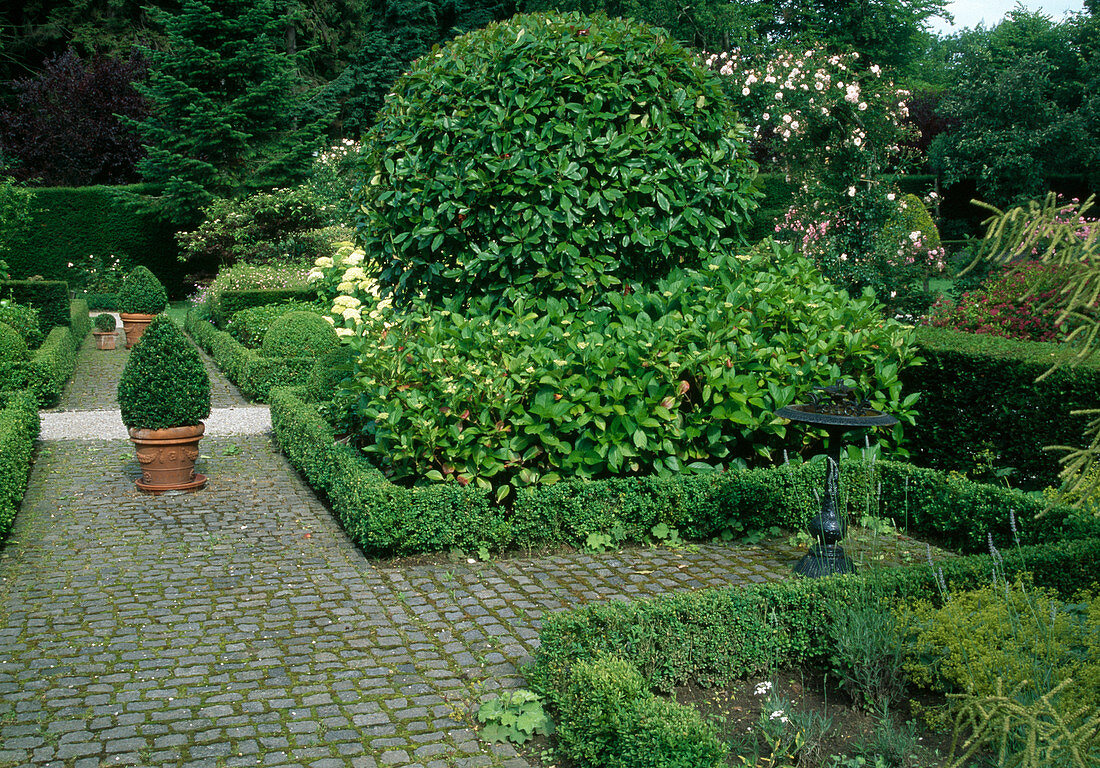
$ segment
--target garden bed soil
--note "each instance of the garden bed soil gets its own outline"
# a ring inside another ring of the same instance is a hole
[[[879,728],[879,718],[855,706],[850,697],[821,671],[797,669],[779,672],[770,681],[793,708],[831,719],[831,726],[821,739],[794,763],[801,768],[825,768],[833,764],[832,756],[864,756],[868,766],[875,766],[874,754],[888,754],[886,764],[898,768],[941,768],[950,764],[951,734],[930,731],[914,713],[912,703],[907,700],[889,715],[893,727],[885,731]],[[710,689],[688,684],[676,688],[672,696],[678,703],[693,707],[714,727],[720,740],[731,747],[727,762],[731,766],[771,766],[766,749],[761,755],[759,763],[754,762],[750,739],[759,722],[767,697],[756,692],[762,680],[750,679],[724,689]],[[516,750],[533,765],[542,768],[573,768],[573,763],[554,753],[554,738],[538,736]],[[945,702],[944,697],[911,690],[912,701],[922,707],[940,706]],[[780,760],[773,765],[790,765],[789,761]]]

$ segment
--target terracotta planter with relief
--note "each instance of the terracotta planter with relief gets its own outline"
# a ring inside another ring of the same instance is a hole
[[[131,313],[120,313],[120,317],[122,322],[126,337],[125,348],[130,349],[137,343],[151,322],[155,319],[156,315]]]
[[[130,428],[129,435],[136,448],[138,460],[142,471],[142,478],[135,483],[141,490],[156,494],[171,490],[192,491],[203,487],[207,480],[206,476],[195,473],[194,468],[199,455],[198,444],[204,433],[205,425],[201,423],[196,425],[153,430]]]

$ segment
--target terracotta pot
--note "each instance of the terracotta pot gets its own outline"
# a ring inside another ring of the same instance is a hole
[[[142,470],[142,478],[135,483],[142,490],[156,494],[171,490],[193,491],[201,488],[207,481],[206,476],[195,473],[194,467],[199,454],[198,444],[204,434],[205,426],[201,422],[197,425],[154,430],[130,428],[129,435],[137,450],[138,461]]]
[[[114,350],[116,347],[117,331],[111,331],[107,332],[99,331],[92,332],[96,340],[96,347],[100,350]]]
[[[120,313],[120,318],[122,322],[126,337],[125,348],[130,349],[136,344],[150,323],[155,319],[156,315],[129,313]]]

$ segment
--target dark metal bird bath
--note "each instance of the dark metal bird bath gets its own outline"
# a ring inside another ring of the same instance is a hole
[[[821,511],[810,521],[809,531],[815,543],[794,568],[795,573],[814,578],[835,574],[855,572],[855,568],[838,543],[847,533],[847,520],[839,510],[839,468],[841,456],[841,436],[848,430],[894,425],[898,422],[895,417],[870,408],[867,401],[858,399],[854,390],[842,384],[815,389],[809,396],[810,404],[787,406],[778,410],[775,415],[791,420],[824,428],[828,432],[829,444],[825,488],[821,500]]]

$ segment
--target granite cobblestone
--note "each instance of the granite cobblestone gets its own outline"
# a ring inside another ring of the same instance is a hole
[[[387,562],[365,559],[324,506],[284,460],[269,434],[205,438],[199,469],[211,478],[206,489],[189,495],[146,496],[132,485],[139,471],[129,443],[112,440],[40,441],[28,491],[11,536],[0,552],[0,766],[275,766],[346,767],[528,765],[512,748],[479,743],[470,713],[500,687],[523,684],[518,671],[536,649],[542,616],[578,604],[788,577],[793,552],[781,547],[710,545],[674,550],[660,548],[489,561]],[[61,408],[110,408],[123,354],[107,362],[86,346]],[[226,406],[244,401],[214,369],[216,403]]]

